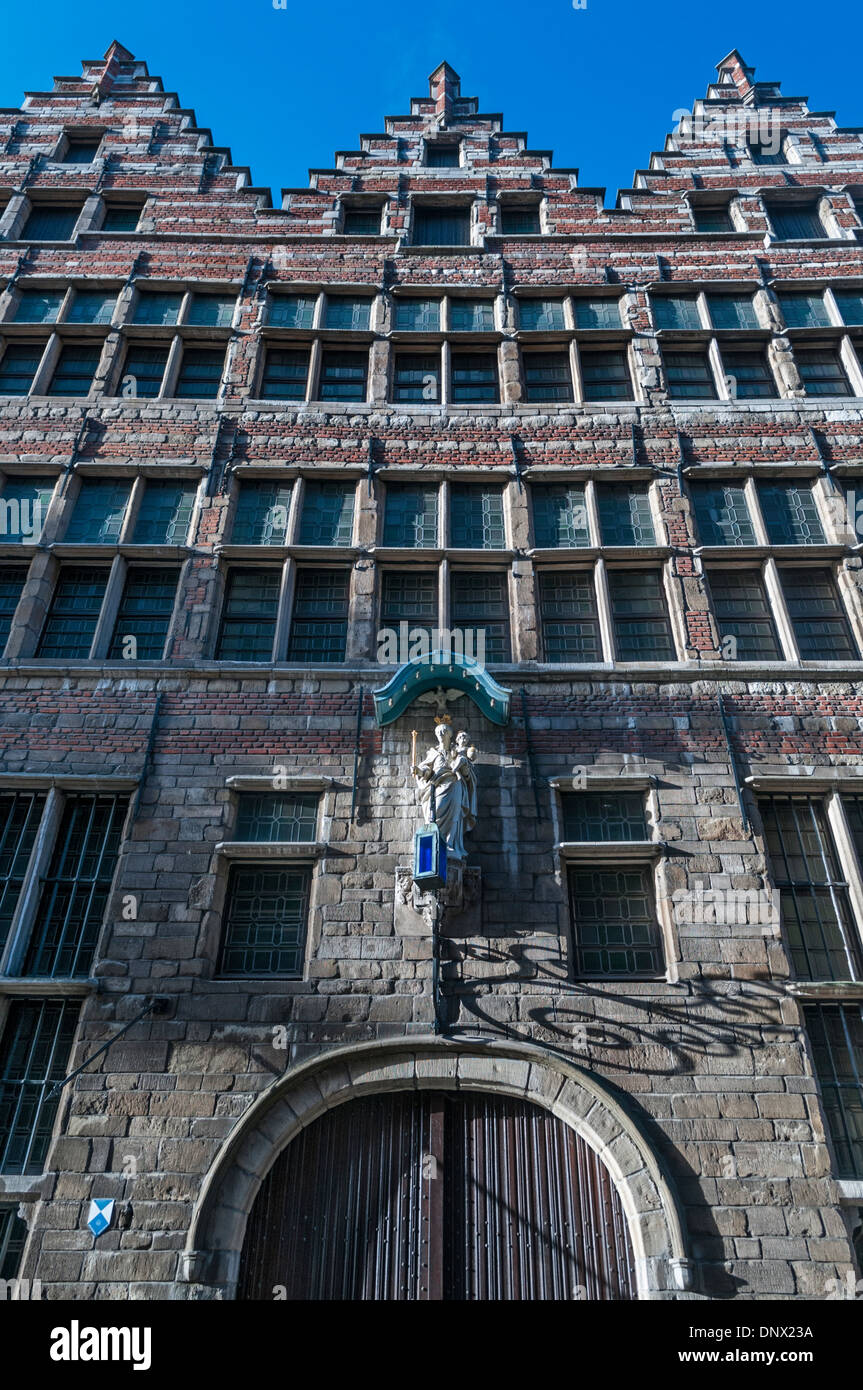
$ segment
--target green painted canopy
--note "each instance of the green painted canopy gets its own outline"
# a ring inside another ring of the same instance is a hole
[[[491,722],[500,725],[508,724],[510,713],[511,691],[501,686],[472,658],[435,650],[424,659],[406,662],[383,688],[373,692],[377,726],[387,725],[402,715],[416,698],[436,689],[457,691],[468,696]]]

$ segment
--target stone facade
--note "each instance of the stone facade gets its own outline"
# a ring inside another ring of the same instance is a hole
[[[775,1299],[840,1296],[859,1277],[852,1248],[863,1178],[829,1129],[802,1006],[857,1016],[863,991],[855,948],[863,907],[853,793],[863,786],[863,596],[859,551],[840,499],[863,473],[863,376],[852,310],[841,307],[861,286],[862,137],[764,83],[732,52],[696,113],[717,127],[672,135],[613,208],[467,97],[447,64],[431,75],[430,92],[276,209],[141,62],[119,46],[0,118],[0,339],[6,352],[37,344],[30,387],[3,396],[0,453],[3,478],[55,480],[40,539],[0,542],[13,593],[2,679],[1,789],[45,794],[41,821],[0,968],[0,1023],[24,1001],[63,1000],[81,1012],[58,1076],[79,1066],[158,996],[161,1011],[144,1016],[63,1089],[44,1161],[0,1171],[0,1203],[27,1218],[21,1276],[41,1280],[45,1297],[82,1299],[232,1297],[246,1216],[259,1181],[299,1125],[355,1094],[417,1085],[505,1090],[551,1107],[602,1153],[626,1205],[644,1297]],[[477,903],[442,924],[442,1034],[433,1035],[432,940],[397,912],[396,874],[410,865],[415,813],[410,731],[432,739],[431,705],[378,728],[371,696],[395,671],[376,660],[383,573],[434,573],[440,625],[458,626],[453,575],[502,576],[512,647],[491,671],[513,694],[511,720],[497,728],[463,695],[448,708],[477,744],[480,815],[468,852],[482,884]],[[776,882],[758,799],[795,792],[823,807],[841,860],[831,879],[848,904],[849,967],[796,969],[787,924],[757,910]],[[96,791],[130,801],[98,945],[80,968],[34,967],[27,946],[42,922],[40,891],[70,798]],[[295,977],[227,975],[221,968],[229,868],[243,862],[310,867],[303,964]],[[614,979],[578,971],[568,875],[600,864],[648,872],[662,969]],[[778,642],[772,658],[728,647],[707,579],[739,555],[698,532],[694,492],[705,481],[743,490],[755,517],[746,557],[762,576]],[[124,661],[111,645],[132,571],[172,566],[178,582],[163,657]],[[348,577],[343,660],[296,660],[300,576],[334,568]],[[594,656],[554,661],[541,583],[577,561],[595,589]],[[232,574],[269,566],[277,576],[269,657],[220,656]],[[319,799],[314,836],[263,847],[236,837],[239,798],[274,787]],[[89,657],[42,652],[61,577],[73,565],[104,573]],[[644,836],[611,846],[566,835],[568,796],[641,793],[648,816]],[[385,501],[402,481],[437,490],[440,533],[419,557],[383,537]],[[848,651],[808,656],[811,633],[833,619],[802,614],[786,574],[803,563],[832,575]],[[585,489],[587,542],[568,550],[540,543],[534,506],[539,487],[572,483]],[[269,479],[291,489],[283,536],[267,547],[231,540],[241,489]],[[133,539],[146,487],[165,481],[196,490],[188,534],[148,544]],[[461,545],[446,517],[464,481],[499,489],[504,531],[497,545]],[[354,486],[353,533],[338,547],[302,535],[302,506],[320,479]],[[626,609],[614,577],[652,572],[665,609],[667,652],[624,654],[626,616],[649,627],[659,610]],[[28,320],[21,295],[73,288],[117,298],[101,322]],[[66,539],[87,486],[107,478],[130,489],[122,530]],[[177,321],[136,322],[144,294],[210,289],[236,302],[225,322],[197,323],[186,299]],[[609,545],[601,489],[619,482],[647,495],[654,537]],[[778,540],[752,493],[779,480],[811,495],[807,534]],[[321,399],[329,360],[340,351],[368,355],[364,400]],[[472,403],[457,391],[465,348],[497,357],[499,399]],[[266,353],[308,354],[306,399],[280,399],[266,378]],[[740,121],[755,110],[781,121],[784,159],[757,164]],[[468,212],[468,244],[422,245],[416,229],[433,208]],[[97,349],[89,393],[52,390],[65,348]],[[164,357],[157,395],[130,394],[126,353],[137,344]],[[28,240],[28,217],[56,204],[81,208],[68,238]],[[632,381],[627,400],[590,389],[601,351],[621,353]],[[448,305],[437,329],[400,329],[397,308],[413,293]],[[197,395],[183,374],[195,351],[225,352],[220,385]],[[327,327],[334,292],[374,297],[367,326]],[[668,383],[696,348],[714,378],[709,391],[682,398]],[[784,293],[823,291],[827,324],[793,328]],[[569,357],[571,400],[539,401],[529,378]],[[723,329],[708,297],[726,289],[750,300],[753,324]],[[398,353],[414,353],[432,397],[396,400]],[[824,237],[782,236],[770,210],[812,211]],[[657,301],[702,298],[698,320],[660,328]],[[291,291],[315,305],[309,325],[280,326],[273,309]],[[91,1197],[116,1198],[114,1225],[96,1241],[84,1225]],[[477,297],[492,317],[460,339],[452,309]],[[742,351],[764,356],[774,389],[751,396]],[[580,302],[618,305],[621,326],[582,327]],[[530,297],[559,302],[561,319],[525,328]],[[90,162],[71,162],[64,141],[91,133],[103,141]],[[828,359],[844,373],[845,396],[810,389]],[[105,231],[103,217],[138,202],[136,229]],[[458,165],[430,161],[429,149],[459,139]],[[347,231],[344,217],[375,211],[379,230]],[[723,202],[727,228],[695,228]]]

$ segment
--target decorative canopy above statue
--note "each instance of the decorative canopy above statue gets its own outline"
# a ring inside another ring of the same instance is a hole
[[[423,659],[404,663],[384,687],[374,693],[376,721],[379,727],[394,722],[415,700],[438,705],[466,694],[491,722],[500,725],[508,724],[510,714],[511,691],[499,685],[477,661],[469,657],[436,650]]]

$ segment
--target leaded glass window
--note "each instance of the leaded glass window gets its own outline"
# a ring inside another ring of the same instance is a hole
[[[305,397],[310,355],[308,350],[300,349],[283,350],[270,348],[266,354],[264,373],[260,390],[261,398],[268,399],[303,400]]]
[[[128,570],[109,653],[109,660],[162,660],[175,600],[179,572],[175,569],[147,569],[136,566]]]
[[[28,1229],[26,1222],[18,1216],[17,1203],[13,1205],[0,1205],[0,1280],[12,1280],[17,1276],[26,1240]]]
[[[659,329],[688,330],[699,330],[702,326],[698,305],[698,296],[693,294],[680,296],[662,295],[651,296],[655,326]]]
[[[835,1160],[835,1176],[840,1179],[863,1179],[863,1023],[858,1005],[805,1005],[803,1011]]]
[[[858,660],[859,656],[831,572],[827,570],[805,568],[791,569],[782,567],[779,571],[786,604],[802,660]]]
[[[621,328],[620,304],[619,299],[605,296],[595,298],[577,297],[574,301],[576,327],[581,330],[612,330]]]
[[[724,657],[731,660],[783,660],[783,655],[760,573],[756,570],[733,571],[718,570],[710,572],[709,581],[711,596]]]
[[[533,485],[532,490],[535,545],[539,548],[572,548],[590,545],[589,526],[584,486],[561,484]]]
[[[562,794],[564,840],[574,842],[645,841],[650,838],[646,815],[645,798],[643,792],[575,792]]]
[[[483,402],[492,403],[497,402],[498,398],[497,356],[494,352],[484,353],[452,352],[451,359],[452,398],[454,404]]]
[[[110,324],[116,303],[116,292],[110,293],[99,291],[76,290],[66,317],[66,322],[88,324]]]
[[[279,867],[263,865],[235,865],[230,869],[225,914],[225,927],[220,972],[225,975],[260,976],[300,976],[302,969],[311,879],[311,869],[301,866]]]
[[[60,573],[49,612],[41,636],[36,655],[43,658],[66,659],[85,659],[89,656],[107,584],[109,570],[103,567],[64,567]]]
[[[67,528],[65,539],[66,544],[117,544],[120,538],[132,484],[126,481],[83,478],[74,511]]]
[[[169,351],[168,347],[141,347],[131,344],[127,353],[118,392],[122,396],[145,398],[157,397],[161,388]]]
[[[44,351],[44,343],[25,343],[13,342],[7,346],[0,362],[0,395],[27,395],[30,391]]]
[[[221,382],[225,356],[224,349],[207,349],[186,347],[183,353],[181,366],[175,390],[176,397],[182,399],[212,399],[217,397]]]
[[[432,404],[440,400],[440,353],[430,353],[422,354],[401,352],[395,354],[393,373],[393,401]]]
[[[834,290],[835,299],[844,323],[851,325],[863,325],[863,292],[845,292]]]
[[[636,570],[609,570],[608,580],[618,661],[675,660],[675,650],[660,576],[656,571]]]
[[[438,490],[436,486],[425,486],[418,484],[387,484],[383,542],[384,546],[415,548],[435,548],[438,544]]]
[[[356,487],[353,483],[347,484],[332,480],[310,481],[306,485],[300,531],[300,544],[322,546],[350,546],[352,539]]]
[[[79,1002],[56,999],[16,999],[11,1002],[0,1046],[0,1172],[15,1174],[40,1172],[44,1167],[61,1093],[48,1097],[53,1085],[65,1076],[77,1025]]]
[[[769,540],[772,544],[793,545],[824,544],[825,538],[811,486],[777,483],[759,483],[758,492]]]
[[[191,481],[147,480],[134,528],[133,540],[135,544],[159,545],[166,544],[186,546],[189,526],[197,492],[196,484]]]
[[[794,350],[794,356],[800,377],[807,395],[827,395],[848,396],[853,394],[837,349],[830,347],[807,347],[797,344]]]
[[[464,633],[484,633],[486,662],[509,662],[510,655],[509,607],[507,593],[507,575],[493,571],[478,571],[474,572],[456,571],[451,577],[451,625]],[[475,636],[472,649],[477,652],[483,650],[480,642]]]
[[[716,399],[716,389],[707,351],[674,351],[665,349],[662,354],[668,388],[669,396],[674,399]]]
[[[0,653],[4,650],[10,634],[13,619],[28,573],[26,567],[0,566]]]
[[[236,300],[234,295],[205,292],[195,292],[192,297],[188,313],[187,322],[192,325],[231,327]]]
[[[609,977],[660,974],[663,968],[662,953],[656,926],[650,870],[645,865],[619,869],[610,865],[605,867],[571,869],[569,875],[570,900],[573,925],[576,975]]]
[[[648,488],[637,488],[625,485],[598,485],[596,492],[602,544],[606,546],[649,546],[657,544],[650,506]]]
[[[343,661],[345,657],[348,609],[349,573],[346,569],[332,570],[300,569],[297,574],[288,656],[289,660],[299,662],[330,663]]]
[[[759,325],[752,296],[736,294],[707,294],[707,301],[712,324],[717,329],[757,329]]]
[[[273,567],[258,569],[233,569],[229,572],[216,658],[222,660],[255,661],[272,661],[281,581],[281,570]]]
[[[53,207],[38,204],[32,208],[19,238],[24,241],[67,241],[71,239],[81,211],[81,205]]]
[[[823,294],[815,293],[780,293],[777,297],[787,326],[806,328],[829,327],[831,322],[824,299]]]
[[[44,809],[46,798],[43,792],[16,791],[0,791],[0,951],[4,949],[15,913]]]
[[[568,402],[573,400],[573,391],[568,352],[534,352],[526,352],[523,357],[523,365],[525,384],[525,394],[527,402]]]
[[[372,299],[367,297],[339,296],[329,295],[326,302],[325,327],[329,329],[364,331],[369,330]]]
[[[139,290],[133,313],[133,322],[140,324],[171,326],[177,324],[184,294],[177,292],[163,292]]]
[[[550,663],[583,662],[601,662],[603,658],[595,590],[592,571],[578,571],[566,572],[548,571],[539,573],[539,589],[543,660]]]
[[[101,345],[80,345],[66,344],[61,349],[48,390],[49,395],[88,396],[101,354]]]
[[[438,624],[438,578],[435,572],[411,570],[407,571],[388,571],[383,572],[381,591],[381,627],[398,631],[401,623],[407,623],[408,641],[413,643],[419,630],[426,635],[426,649],[431,650],[432,635]]]
[[[0,540],[5,543],[25,541],[29,543],[37,542],[42,531],[54,490],[55,479],[46,477],[7,477],[4,482],[0,496]]]
[[[717,482],[713,483],[692,483],[691,492],[700,542],[706,546],[743,546],[756,544],[756,539],[743,488],[732,483]]]
[[[279,295],[271,296],[268,319],[271,325],[294,329],[309,329],[313,327],[316,297],[308,295]]]
[[[231,538],[233,545],[285,545],[292,490],[291,482],[276,483],[266,480],[242,481],[239,491]]]
[[[50,323],[55,322],[64,298],[64,290],[23,290],[13,317],[14,322]]]
[[[551,331],[562,330],[565,326],[563,299],[537,299],[521,298],[519,302],[519,323],[522,330],[541,331]]]
[[[735,349],[724,343],[722,350],[722,359],[730,394],[733,399],[773,398],[777,395],[775,380],[768,364],[766,351],[762,348]]]
[[[440,299],[404,298],[400,297],[395,300],[394,315],[394,329],[402,331],[440,331]]]
[[[366,397],[366,385],[368,362],[368,352],[325,350],[321,354],[319,393],[320,400],[351,401],[364,401]]]
[[[476,299],[464,299],[457,296],[450,299],[449,313],[451,330],[455,331],[476,332],[489,332],[494,330],[494,304],[492,300]]]
[[[579,352],[584,400],[591,401],[633,399],[633,391],[626,350],[587,350],[582,347]]]
[[[453,484],[451,490],[451,543],[453,547],[465,549],[504,549],[506,544],[504,523],[503,488],[478,484]]]
[[[314,841],[316,832],[318,801],[318,793],[288,793],[262,792],[258,793],[242,793],[238,799],[238,814],[233,838],[238,841],[251,842],[289,842]]]

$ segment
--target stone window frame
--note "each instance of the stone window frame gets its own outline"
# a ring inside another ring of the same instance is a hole
[[[706,354],[715,392],[714,397],[672,397],[669,393],[668,381],[663,359],[662,374],[664,390],[676,404],[698,408],[706,402],[737,404],[724,363],[722,350],[762,352],[774,387],[773,395],[762,397],[740,397],[744,403],[778,400],[798,394],[786,386],[776,346],[775,298],[757,281],[699,282],[676,282],[671,286],[666,282],[654,281],[648,288],[651,327],[660,348],[661,360],[665,349]],[[721,294],[751,295],[758,327],[744,328],[714,328],[708,298]],[[687,329],[657,327],[653,307],[657,298],[694,297],[700,326]]]
[[[760,190],[760,198],[767,231],[766,244],[784,246],[808,246],[814,241],[819,243],[843,238],[844,232],[838,224],[833,210],[830,192],[825,187],[815,185],[796,190],[778,187],[770,187]],[[823,236],[796,238],[783,238],[778,236],[771,215],[771,209],[790,208],[813,208],[823,228]]]
[[[472,250],[483,250],[485,237],[479,218],[481,199],[475,190],[460,191],[456,189],[444,191],[418,190],[409,195],[404,230],[400,243],[400,248],[429,250],[429,244],[416,241],[417,210],[430,211],[437,209],[458,209],[468,212],[468,238],[466,243],[431,243],[435,253],[450,254],[464,254]]]
[[[320,402],[321,360],[324,349],[340,348],[355,351],[365,350],[367,355],[366,384],[362,401],[344,401],[346,407],[369,403],[376,364],[371,347],[384,331],[385,313],[382,291],[378,285],[368,282],[333,284],[317,282],[291,281],[268,293],[253,385],[254,396],[271,404],[281,398],[260,395],[266,369],[267,354],[271,350],[303,350],[310,354],[303,397],[285,401],[290,406]],[[369,325],[363,329],[339,328],[326,326],[327,303],[332,298],[356,297],[370,300]],[[312,321],[310,327],[296,328],[273,323],[270,318],[270,306],[281,293],[315,299]],[[343,404],[335,399],[328,399],[322,403],[329,409]]]
[[[353,239],[361,235],[377,236],[386,235],[384,217],[389,202],[387,194],[343,194],[339,199],[339,206],[335,234]],[[372,212],[377,211],[378,219],[378,233],[361,234],[345,232],[346,214],[356,212]]]
[[[207,897],[210,919],[202,955],[212,963],[212,974],[207,984],[226,989],[236,988],[237,979],[270,990],[277,984],[287,992],[307,988],[311,962],[316,958],[322,935],[325,880],[330,876],[326,857],[338,852],[331,843],[332,825],[340,784],[335,777],[289,771],[280,768],[270,776],[240,773],[224,779],[228,797],[225,829],[229,832],[236,825],[240,794],[251,792],[319,792],[315,839],[307,841],[274,842],[240,841],[226,836],[214,845],[210,871],[211,884]],[[307,867],[310,871],[310,887],[306,918],[302,970],[296,975],[226,975],[218,972],[224,937],[229,871],[234,864]]]
[[[34,330],[49,324],[54,328],[71,327],[78,334],[86,334],[88,329],[103,329],[107,331],[120,325],[122,309],[121,296],[123,282],[111,278],[87,280],[54,276],[37,277],[30,275],[9,282],[0,294],[0,333],[5,333],[7,326],[14,323],[16,332],[27,332],[29,336]],[[93,292],[103,292],[106,298],[114,294],[115,304],[110,321],[105,324],[93,324],[70,321],[69,316],[74,306],[76,294]],[[61,301],[56,315],[53,319],[30,323],[26,320],[14,321],[23,294],[29,291],[36,292],[41,291],[61,293]]]
[[[836,292],[847,287],[838,281],[805,279],[799,281],[776,278],[770,281],[771,300],[780,326],[780,337],[794,350],[796,346],[830,347],[838,351],[838,355],[851,389],[850,396],[827,397],[827,399],[843,400],[863,397],[863,364],[857,350],[861,344],[860,325],[846,324],[836,298]],[[815,327],[796,327],[785,322],[780,299],[782,293],[807,293],[821,297],[827,312],[828,324]],[[807,395],[800,380],[800,391],[804,398],[817,400],[821,397]],[[852,280],[847,288],[863,293],[863,289]]]
[[[509,320],[518,349],[520,402],[527,403],[524,355],[535,350],[568,352],[572,401],[530,402],[531,406],[541,404],[543,410],[570,410],[577,405],[596,410],[644,404],[645,399],[633,351],[633,332],[626,314],[626,293],[615,287],[591,286],[589,290],[561,289],[559,285],[521,285],[514,288],[509,304]],[[629,397],[611,398],[587,398],[580,355],[581,349],[624,352],[632,392]],[[521,327],[518,302],[522,299],[548,299],[560,302],[563,309],[563,325],[546,330]],[[587,328],[578,324],[576,307],[579,300],[605,298],[617,303],[621,324],[612,328]]]

